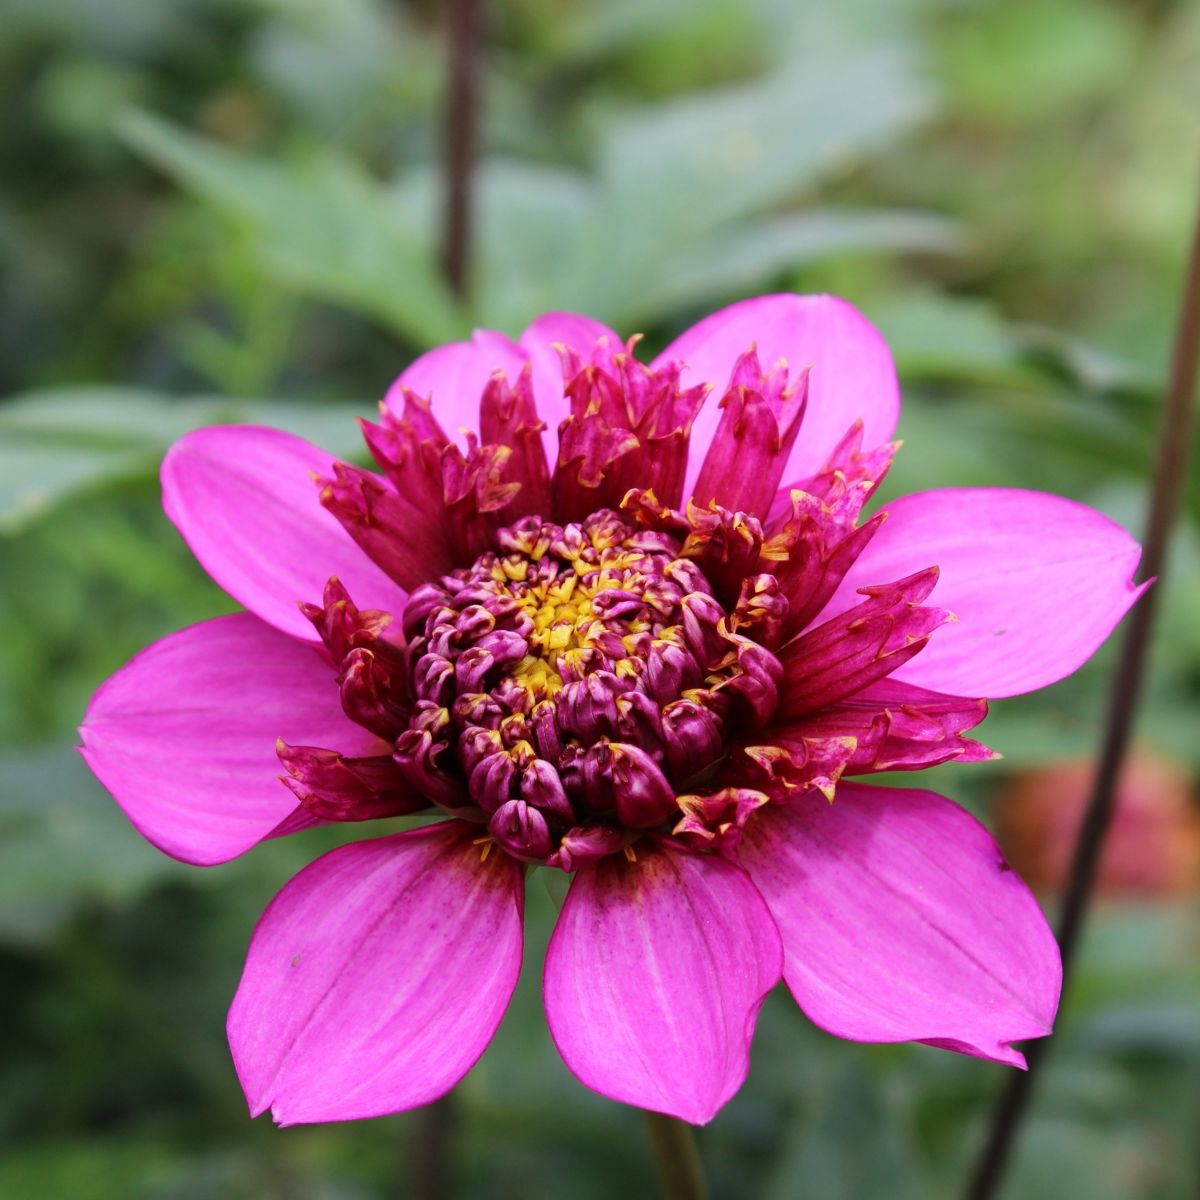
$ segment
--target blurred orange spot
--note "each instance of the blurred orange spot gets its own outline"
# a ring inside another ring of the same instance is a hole
[[[1200,890],[1200,818],[1188,773],[1180,764],[1162,755],[1142,749],[1132,753],[1120,778],[1114,815],[1098,870],[1097,893],[1110,896],[1177,896]],[[997,837],[1013,866],[1035,890],[1062,891],[1094,779],[1094,763],[1073,760],[1030,770],[1014,776],[997,796],[994,809]]]

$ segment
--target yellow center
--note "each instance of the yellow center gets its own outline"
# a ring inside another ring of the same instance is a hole
[[[523,553],[498,558],[490,574],[502,593],[511,596],[531,619],[534,628],[528,638],[530,650],[510,671],[511,676],[535,694],[551,697],[564,687],[563,667],[581,669],[592,652],[601,649],[596,639],[613,632],[612,624],[598,615],[593,600],[605,590],[626,589],[640,596],[649,607],[655,608],[654,598],[640,569],[645,556],[614,543],[604,545],[594,534],[577,555],[566,555],[570,568],[549,581],[529,585],[530,566],[544,558],[550,547],[541,540]],[[633,637],[653,628],[645,613],[621,619],[620,633],[627,652],[632,652]],[[618,674],[635,671],[629,660],[613,664]]]

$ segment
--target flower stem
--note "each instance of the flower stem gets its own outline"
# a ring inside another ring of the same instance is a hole
[[[462,300],[468,292],[472,243],[472,189],[478,109],[479,54],[481,38],[481,0],[448,0],[449,76],[447,86],[444,135],[444,221],[442,235],[441,260],[444,276],[454,294]]]
[[[1131,734],[1165,570],[1167,543],[1181,503],[1191,451],[1194,396],[1200,360],[1200,203],[1180,306],[1175,344],[1162,419],[1139,580],[1154,578],[1158,581],[1135,605],[1128,620],[1119,661],[1113,678],[1104,738],[1091,800],[1079,834],[1057,932],[1063,960],[1064,992],[1089,906],[1097,865],[1112,816],[1119,774]],[[987,1141],[967,1191],[968,1200],[990,1200],[1000,1186],[1018,1128],[1029,1103],[1036,1077],[1050,1041],[1034,1042],[1027,1054],[1029,1071],[1012,1073],[995,1111]]]
[[[647,1110],[643,1112],[649,1141],[657,1162],[666,1200],[705,1200],[708,1194],[694,1135],[690,1125],[673,1117]]]
[[[451,1092],[414,1113],[410,1145],[410,1164],[407,1195],[413,1200],[447,1200],[451,1194],[450,1163],[450,1146],[457,1117],[455,1095]]]

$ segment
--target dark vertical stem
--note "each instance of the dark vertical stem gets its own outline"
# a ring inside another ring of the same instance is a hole
[[[656,1159],[665,1197],[669,1200],[705,1200],[708,1194],[692,1127],[687,1123],[666,1115],[644,1110],[647,1135]]]
[[[456,1123],[456,1106],[452,1092],[413,1114],[411,1139],[409,1149],[408,1200],[447,1200],[452,1192],[450,1145]]]
[[[1111,691],[1105,733],[1091,800],[1078,838],[1058,930],[1063,963],[1065,989],[1089,905],[1097,864],[1111,819],[1119,773],[1131,734],[1164,575],[1167,543],[1180,506],[1191,452],[1193,405],[1200,355],[1200,206],[1182,295],[1173,356],[1164,407],[1139,579],[1157,578],[1157,583],[1141,599],[1130,614]],[[1028,1056],[1028,1071],[1013,1073],[994,1114],[989,1137],[968,1189],[969,1200],[989,1200],[997,1191],[1049,1041],[1034,1043]]]
[[[449,60],[444,133],[444,221],[442,233],[441,262],[446,280],[457,297],[464,298],[468,292],[472,229],[472,175],[475,156],[478,109],[481,9],[481,0],[446,0],[448,55]]]

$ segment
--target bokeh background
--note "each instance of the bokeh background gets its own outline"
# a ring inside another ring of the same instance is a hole
[[[834,290],[860,305],[890,338],[904,385],[903,448],[885,492],[954,484],[1029,485],[1084,499],[1138,530],[1200,163],[1200,5],[1170,0],[491,0],[488,9],[472,303],[455,302],[437,271],[445,12],[431,0],[0,0],[0,879],[0,1194],[13,1200],[348,1200],[415,1195],[410,1172],[419,1116],[281,1131],[248,1120],[223,1039],[224,1012],[256,914],[292,871],[329,843],[320,831],[261,846],[242,861],[205,871],[171,862],[142,842],[73,754],[74,730],[95,684],[153,638],[231,606],[195,565],[159,509],[156,464],[168,442],[196,424],[240,419],[282,425],[344,454],[357,453],[355,424],[415,352],[484,324],[514,333],[543,308],[581,308],[656,347],[709,308],[765,289]],[[1004,1196],[1182,1200],[1200,1192],[1200,992],[1195,785],[1200,764],[1200,489],[1193,478],[1164,596],[1138,750],[1079,969]],[[924,1200],[959,1196],[1005,1069],[922,1047],[857,1047],[819,1034],[781,993],[765,1005],[747,1087],[699,1137],[716,1197]],[[553,906],[534,878],[525,980],[493,1047],[460,1089],[450,1162],[456,1196],[653,1197],[655,1182],[638,1115],[585,1092],[558,1063],[540,1016],[537,979]],[[983,733],[1003,762],[935,773],[931,783],[990,819],[1052,913],[1088,773],[1100,726],[1112,646],[1076,677],[1035,697],[997,703]]]

